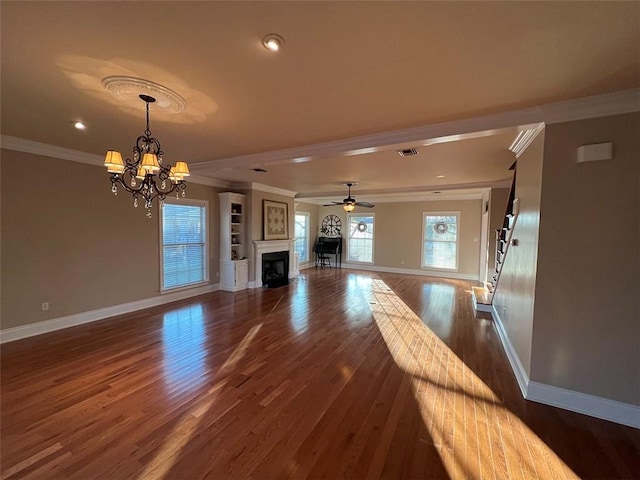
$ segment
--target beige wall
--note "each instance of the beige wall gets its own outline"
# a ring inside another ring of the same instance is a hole
[[[515,196],[519,199],[519,214],[513,232],[513,238],[518,240],[518,245],[509,248],[494,298],[494,307],[498,313],[510,342],[518,357],[526,374],[530,377],[531,363],[531,351],[537,258],[538,254],[538,236],[540,220],[540,205],[542,170],[545,132],[543,130],[518,160],[517,167]]]
[[[374,266],[416,270],[421,270],[422,212],[440,212],[459,211],[460,215],[458,274],[470,275],[477,279],[479,266],[482,200],[474,200],[379,203],[372,209],[356,209],[356,213],[375,213]],[[338,215],[342,222],[342,235],[345,239],[348,235],[346,219],[347,215],[339,205],[335,207],[320,207],[318,222],[318,232],[325,216],[331,213]],[[426,275],[429,270],[424,269]]]
[[[540,238],[533,338],[531,380],[640,406],[640,117],[638,113],[548,126],[546,132],[541,211]],[[614,142],[614,159],[609,161],[576,164],[576,151],[579,146],[603,142]]]
[[[159,263],[159,210],[154,206],[152,219],[146,219],[144,207],[133,208],[131,196],[121,190],[116,198],[111,192],[109,178],[104,168],[95,166],[6,150],[2,150],[2,221],[2,262],[1,277],[2,329],[14,327],[152,297],[159,295],[160,280]],[[212,283],[217,283],[219,241],[217,189],[189,183],[186,196],[209,201],[210,276]],[[49,302],[50,310],[41,312],[41,302]]]
[[[313,262],[313,247],[317,238],[318,234],[318,229],[315,227],[318,225],[319,209],[320,207],[318,205],[300,202],[296,200],[295,205],[295,212],[305,212],[309,213],[309,226],[310,230],[309,249],[309,262]],[[291,233],[293,238],[294,233],[293,229]]]

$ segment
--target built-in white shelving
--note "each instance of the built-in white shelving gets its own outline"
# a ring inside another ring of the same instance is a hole
[[[220,207],[220,290],[237,291],[247,288],[248,282],[248,261],[246,257],[246,225],[245,194],[226,192],[219,193]]]

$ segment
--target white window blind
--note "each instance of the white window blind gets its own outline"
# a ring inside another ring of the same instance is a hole
[[[206,236],[207,228],[207,218],[206,205],[181,203],[177,204],[165,202],[162,212],[161,234],[162,240],[162,277],[161,282],[162,290],[170,289],[202,283],[208,280],[207,267],[208,263],[207,240]]]
[[[298,259],[300,262],[304,262],[308,261],[309,227],[309,213],[305,212],[301,212],[295,214],[295,250],[298,255]]]

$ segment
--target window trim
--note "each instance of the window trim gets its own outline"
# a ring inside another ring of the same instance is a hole
[[[448,272],[459,272],[460,236],[460,225],[461,211],[422,211],[422,230],[421,237],[422,235],[421,250],[421,269],[428,270]],[[456,218],[457,231],[456,238],[456,251],[455,268],[437,267],[429,266],[425,265],[425,242],[426,244],[425,232],[426,220],[427,216],[455,216]]]
[[[306,259],[302,260],[303,259],[298,258],[298,263],[308,263],[311,261],[310,254],[310,230],[311,232],[310,224],[311,218],[310,212],[304,211],[296,211],[294,215],[294,251],[295,251],[295,244],[300,237],[296,237],[295,233],[296,229],[296,221],[295,216],[301,215],[306,217],[305,224],[305,236],[306,244],[305,253]]]
[[[346,224],[347,229],[346,238],[347,247],[346,252],[347,253],[346,258],[347,262],[353,264],[371,265],[375,265],[375,237],[376,233],[375,224],[375,212],[365,213],[352,213],[347,213]],[[372,261],[358,261],[350,259],[350,250],[351,246],[350,235],[350,221],[351,217],[362,217],[364,216],[369,216],[373,217],[374,233],[371,240],[371,247],[372,255],[371,254]]]
[[[164,201],[164,204],[168,204],[186,206],[195,206],[204,208],[204,250],[205,254],[204,263],[204,280],[186,285],[182,285],[168,288],[163,288],[164,265],[163,222],[163,212],[160,212],[158,224],[159,230],[159,236],[158,240],[159,246],[159,290],[161,294],[176,292],[206,285],[210,283],[209,268],[210,260],[209,237],[209,201],[187,198],[176,199],[167,197]]]

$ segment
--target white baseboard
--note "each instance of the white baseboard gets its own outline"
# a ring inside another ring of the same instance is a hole
[[[524,398],[527,398],[527,393],[529,382],[529,377],[520,360],[515,349],[511,343],[495,306],[492,306],[492,314],[498,335],[500,339],[512,369]]]
[[[222,291],[235,292],[244,290],[251,287],[249,287],[249,282],[245,283],[247,284],[233,285],[224,285],[220,284],[218,289]]]
[[[474,307],[476,311],[483,312],[492,313],[492,305],[489,305],[476,302],[474,298]]]
[[[354,269],[361,270],[403,274],[425,276],[444,278],[468,280],[478,280],[478,276],[475,274],[467,274],[452,272],[430,270],[414,269],[410,269],[363,264],[349,263],[343,263],[341,267],[348,269]]]
[[[219,289],[219,284],[210,284],[203,286],[186,289],[149,298],[75,314],[26,325],[17,327],[0,330],[0,344],[79,325],[105,319],[111,317],[180,300],[212,292]]]
[[[524,398],[528,400],[605,420],[640,429],[640,406],[633,405],[545,384],[530,380],[520,360],[507,335],[497,310],[493,307],[492,315],[498,334]]]
[[[545,404],[613,422],[640,429],[640,407],[604,398],[532,381],[530,381],[526,399]]]

